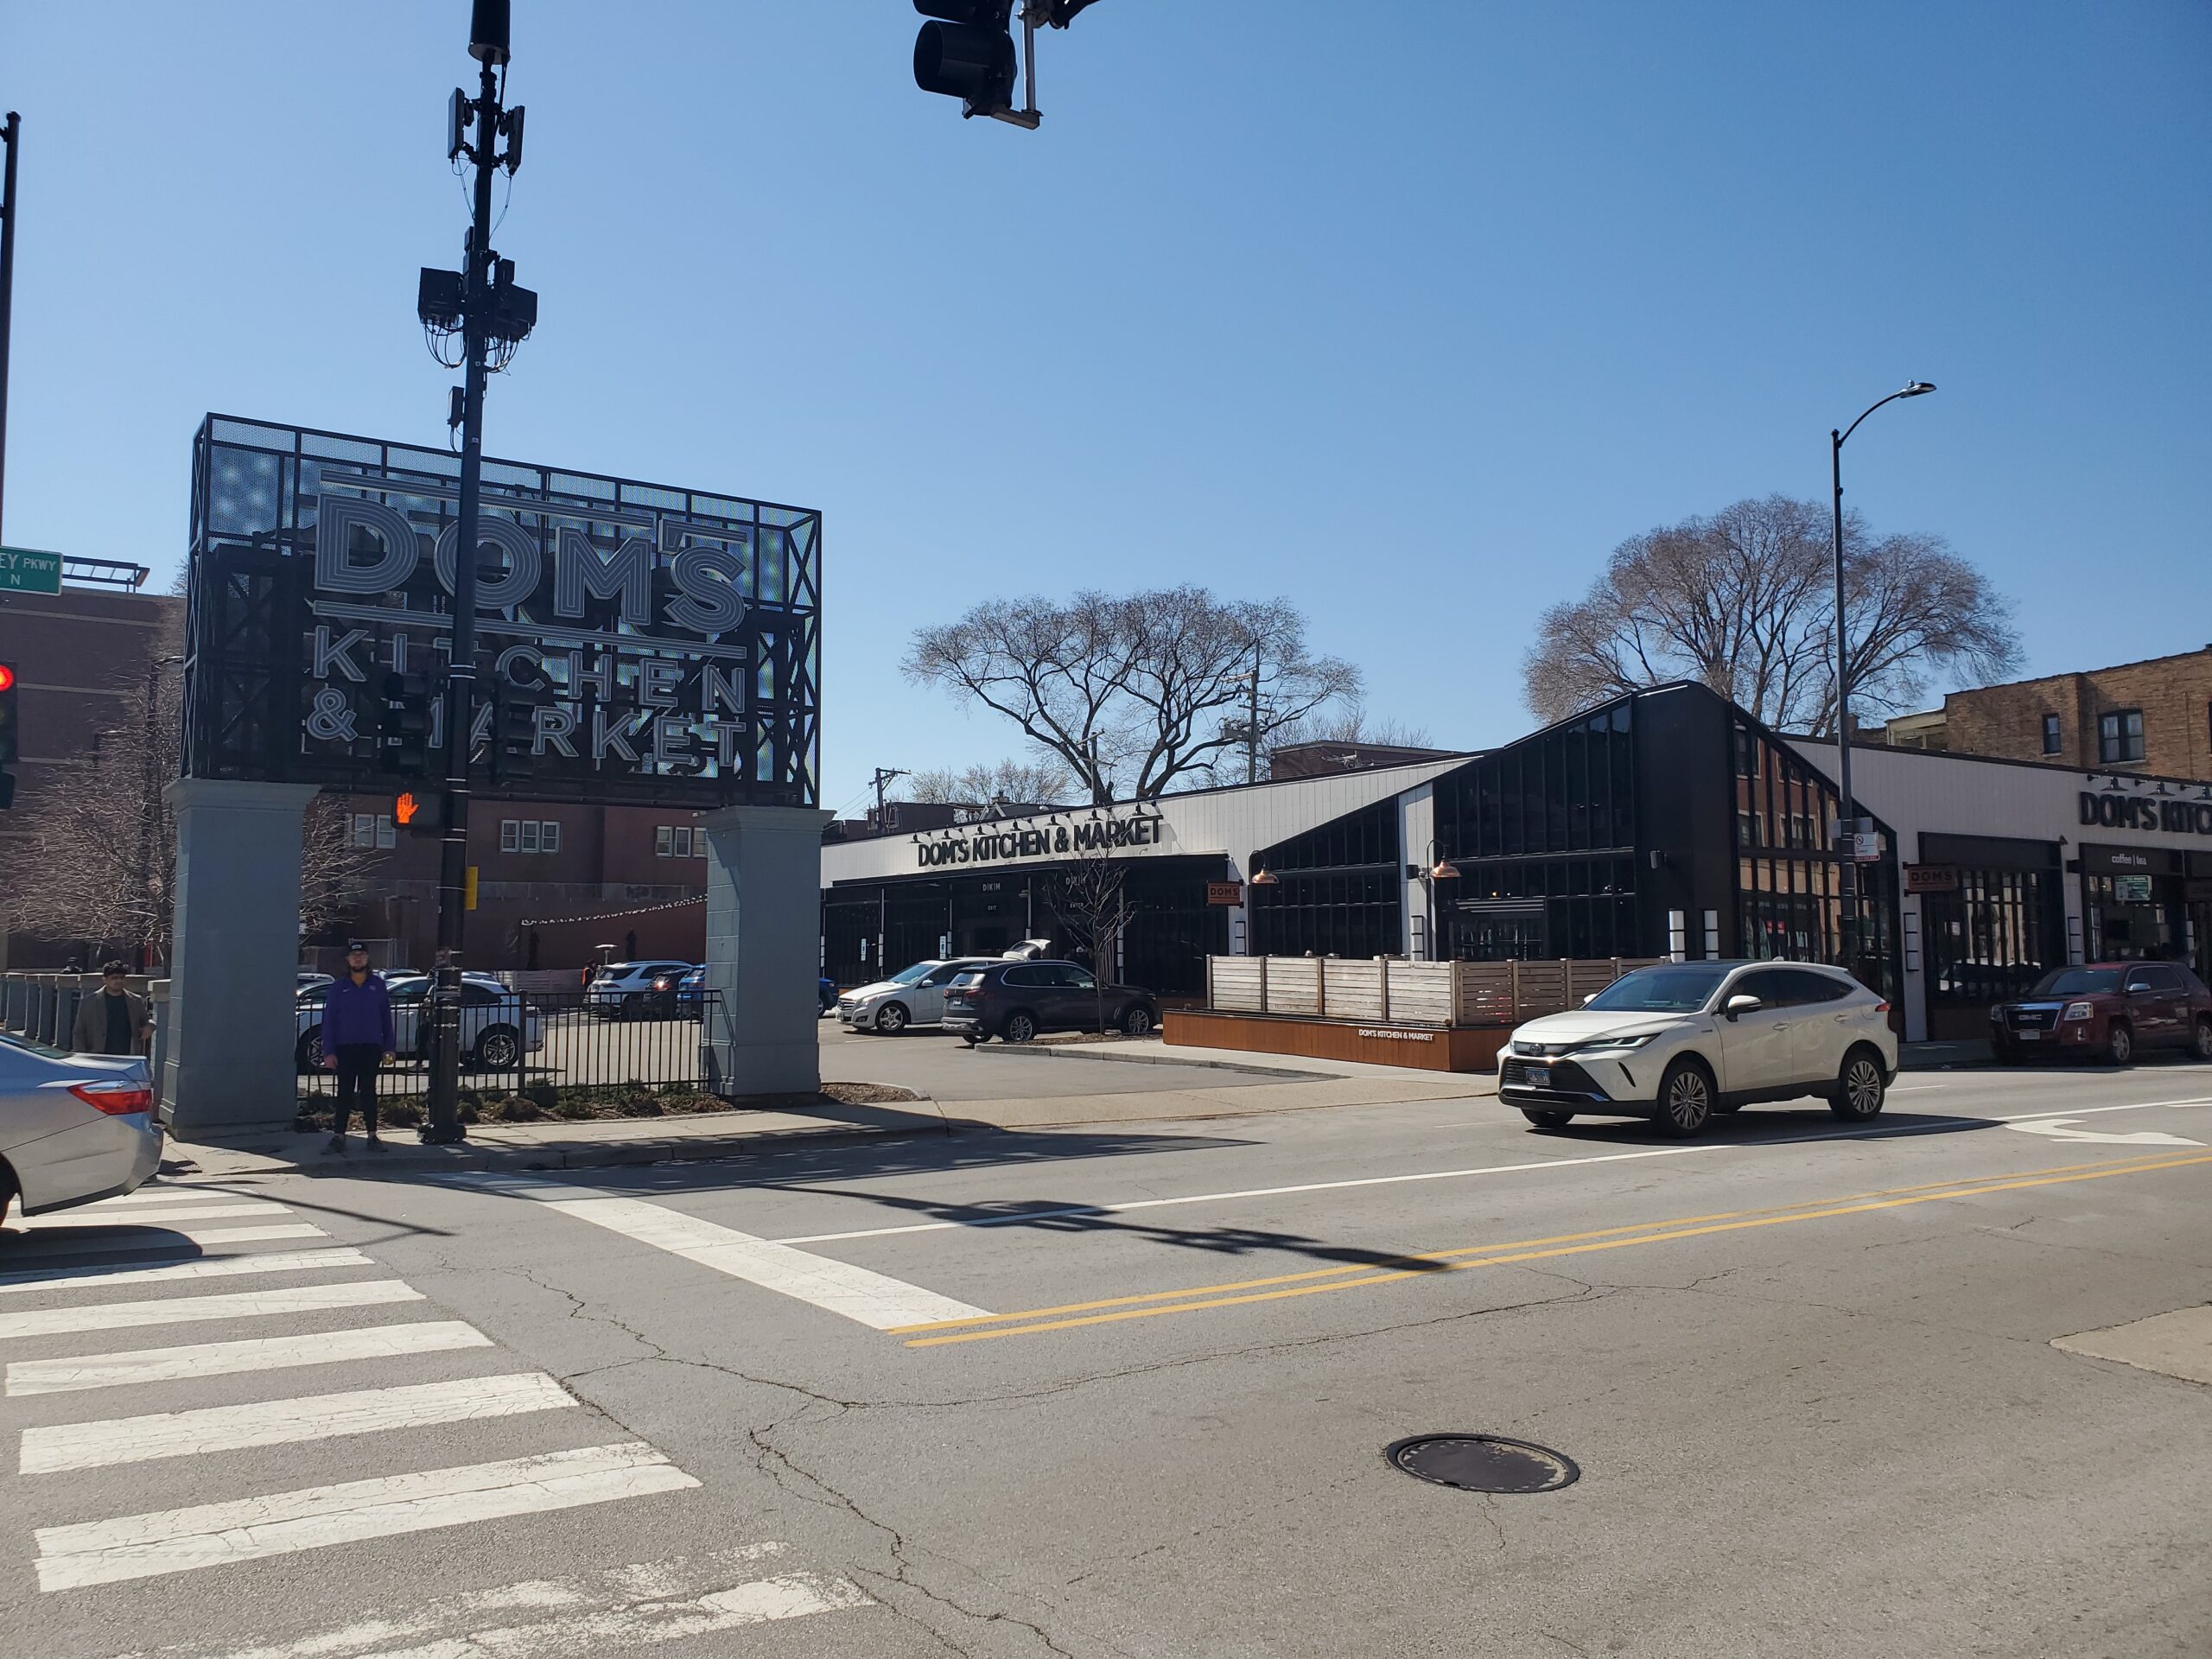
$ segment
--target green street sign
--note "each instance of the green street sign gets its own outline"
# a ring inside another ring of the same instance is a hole
[[[0,547],[0,592],[22,592],[54,594],[60,593],[63,558],[60,553],[25,549]]]

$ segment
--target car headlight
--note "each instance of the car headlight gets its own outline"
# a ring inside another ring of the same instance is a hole
[[[1588,1053],[1600,1052],[1623,1052],[1638,1049],[1652,1042],[1660,1033],[1655,1032],[1630,1036],[1601,1038],[1579,1046],[1570,1052]]]
[[[2063,1012],[2062,1019],[2066,1021],[2089,1020],[2094,1015],[2093,1005],[2088,1001],[2069,1002]]]
[[[1998,1022],[2001,1023],[2005,1016],[2004,1010],[2001,1005],[1993,1005],[1990,1007],[1988,1017],[1993,1022]]]

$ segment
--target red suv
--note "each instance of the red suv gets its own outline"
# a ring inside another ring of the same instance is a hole
[[[2014,1065],[2044,1051],[2104,1058],[2116,1065],[2126,1065],[2140,1049],[2186,1049],[2200,1060],[2212,1060],[2212,992],[2189,969],[2172,963],[2119,962],[2059,968],[2048,971],[2027,995],[1991,1007],[1993,1046],[1999,1061]]]

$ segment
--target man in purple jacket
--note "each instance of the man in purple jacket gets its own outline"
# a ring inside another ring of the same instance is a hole
[[[336,1070],[337,1092],[333,1135],[327,1149],[342,1154],[346,1151],[345,1135],[352,1108],[359,1103],[368,1148],[381,1151],[374,1085],[378,1065],[396,1058],[396,1026],[388,988],[383,977],[370,969],[367,946],[357,940],[347,945],[346,972],[326,988],[321,1038],[326,1066]]]

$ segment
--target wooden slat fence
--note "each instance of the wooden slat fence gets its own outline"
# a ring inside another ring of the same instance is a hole
[[[1256,1013],[1434,1027],[1511,1024],[1580,1006],[1584,999],[1631,969],[1649,965],[1657,959],[1626,958],[1491,963],[1287,957],[1211,957],[1208,958],[1209,1008],[1216,1012]]]

